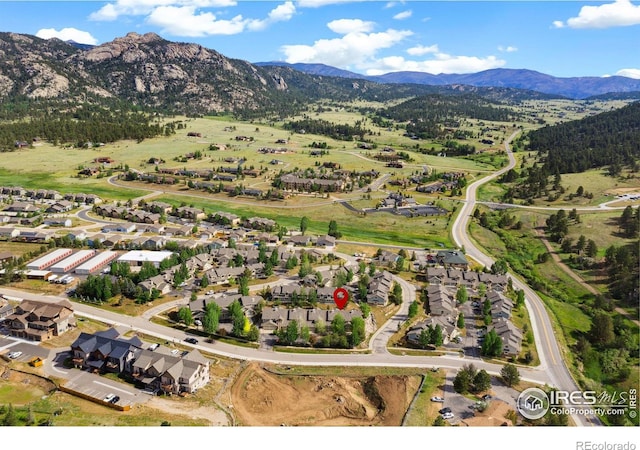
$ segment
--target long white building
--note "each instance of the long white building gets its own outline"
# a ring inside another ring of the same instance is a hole
[[[50,270],[55,273],[64,273],[69,272],[77,266],[83,263],[91,258],[95,255],[96,251],[94,250],[80,250],[74,254],[51,266],[49,269]]]
[[[113,251],[108,250],[100,253],[86,262],[79,266],[75,269],[75,273],[81,275],[88,275],[99,270],[104,267],[116,258],[118,257],[118,253]]]
[[[61,261],[71,255],[74,252],[70,249],[57,249],[45,255],[26,265],[26,268],[32,270],[41,270]]]

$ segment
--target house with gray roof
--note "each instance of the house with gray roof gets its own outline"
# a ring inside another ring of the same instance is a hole
[[[376,274],[371,280],[368,287],[367,303],[384,306],[386,305],[389,299],[389,294],[391,290],[393,281],[391,272],[384,271],[383,272]]]
[[[209,362],[197,349],[184,354],[161,347],[155,350],[143,349],[143,343],[137,336],[127,339],[123,338],[115,328],[92,334],[82,333],[71,346],[73,354],[72,360],[76,367],[103,372],[123,373],[131,375],[136,381],[148,387],[170,394],[192,393],[209,383]]]
[[[488,331],[494,330],[501,339],[503,343],[503,353],[507,355],[514,356],[518,355],[520,353],[523,336],[522,331],[518,328],[508,319],[496,319],[488,329]]]
[[[455,306],[455,295],[443,285],[431,285],[427,287],[427,292],[429,304],[429,308],[431,315],[435,316],[440,315],[448,316],[454,314]]]
[[[457,250],[442,250],[437,252],[436,259],[439,263],[445,267],[468,268],[469,264],[465,256],[461,251]]]
[[[487,298],[491,304],[491,314],[492,318],[497,319],[497,318],[510,319],[514,305],[511,299],[505,296],[503,293],[495,291],[491,291],[487,294]]]

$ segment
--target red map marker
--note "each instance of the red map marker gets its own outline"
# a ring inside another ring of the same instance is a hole
[[[341,310],[345,307],[348,302],[349,298],[349,295],[347,290],[343,288],[339,288],[335,290],[333,295],[334,301],[339,309]]]

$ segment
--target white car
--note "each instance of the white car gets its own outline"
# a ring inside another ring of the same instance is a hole
[[[19,358],[22,354],[22,352],[20,351],[17,351],[9,353],[9,358],[14,359],[15,359]]]
[[[443,403],[444,401],[443,397],[435,396],[433,398],[432,396],[430,400],[433,402],[436,402]]]
[[[454,417],[454,414],[450,412],[442,414],[442,418],[446,420],[455,418]]]
[[[114,397],[115,399],[115,394],[111,393],[107,395],[103,400],[103,401],[108,402],[110,402]]]

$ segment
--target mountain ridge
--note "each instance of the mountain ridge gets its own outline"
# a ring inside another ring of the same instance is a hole
[[[323,64],[290,63],[276,62],[258,62],[253,64],[260,66],[277,65],[285,65],[304,72],[319,75],[329,75],[340,73],[349,78],[359,78],[382,83],[408,83],[438,85],[462,84],[480,87],[506,87],[529,90],[550,94],[559,95],[575,99],[585,99],[589,97],[613,93],[626,93],[640,90],[640,80],[621,76],[601,77],[586,76],[582,77],[557,77],[529,69],[519,69],[497,68],[469,74],[433,74],[411,71],[392,72],[377,76],[362,75]]]

